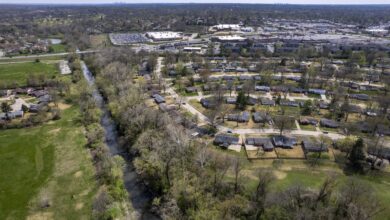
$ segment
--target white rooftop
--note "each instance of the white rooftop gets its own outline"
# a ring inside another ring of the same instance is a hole
[[[171,39],[180,38],[182,37],[181,33],[177,32],[165,31],[167,32],[147,32],[147,35],[152,38],[159,39]]]
[[[200,50],[203,48],[199,47],[195,47],[187,46],[189,47],[184,47],[184,50]]]
[[[240,29],[240,25],[236,24],[218,24],[220,25],[215,25],[214,28],[219,29],[229,29],[238,30]]]
[[[220,40],[227,41],[244,41],[246,38],[236,35],[227,35],[223,36],[220,36],[216,37]]]

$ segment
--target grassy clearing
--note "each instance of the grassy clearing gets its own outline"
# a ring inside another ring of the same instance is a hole
[[[61,53],[66,51],[65,45],[61,44],[54,44],[56,45],[51,45],[52,50],[53,48],[53,53]]]
[[[58,73],[58,69],[56,64],[48,64],[40,62],[30,62],[28,63],[24,63],[4,64],[0,65],[0,81],[2,85],[6,85],[15,84],[18,86],[25,86],[27,83],[27,79],[29,74],[35,74],[39,75],[42,74],[50,77],[55,77]]]
[[[38,58],[32,57],[14,57],[12,58],[0,59],[0,64],[7,64],[11,62],[36,62],[34,61]],[[64,55],[52,54],[49,56],[39,57],[40,61],[43,63],[53,61],[57,61],[57,60],[65,58],[68,55]]]
[[[38,127],[8,130],[0,131],[0,165],[2,169],[2,175],[0,175],[0,211],[0,219],[25,219],[28,215],[28,219],[43,219],[48,218],[63,219],[65,215],[67,219],[89,219],[91,214],[92,200],[96,191],[95,187],[94,170],[89,153],[84,147],[86,141],[83,132],[82,126],[77,122],[78,108],[73,106],[63,111],[62,119]],[[41,208],[45,200],[51,205],[47,208]]]
[[[312,125],[300,125],[300,127],[302,130],[315,131],[316,131],[316,127]]]

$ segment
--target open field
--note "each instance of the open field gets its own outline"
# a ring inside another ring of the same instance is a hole
[[[0,65],[0,85],[7,85],[14,84],[18,86],[22,86],[26,85],[28,76],[30,74],[34,74],[38,75],[42,74],[51,77],[55,77],[56,74],[58,74],[58,69],[56,64],[48,64],[40,62],[39,63],[35,62],[31,62],[27,63],[23,63],[3,64]]]
[[[52,50],[53,48],[53,53],[61,53],[66,51],[65,46],[66,45],[61,44],[57,44],[55,45],[51,45]]]
[[[26,57],[16,57],[4,59],[0,59],[0,64],[16,63],[27,62],[35,62],[36,58],[34,57],[28,57],[24,56]],[[52,54],[52,56],[50,55],[44,57],[40,57],[39,60],[43,63],[51,61],[54,61],[62,59],[66,57],[67,55]]]
[[[0,164],[1,168],[0,183],[0,219],[27,219],[51,219],[60,219],[65,216],[69,219],[90,219],[92,201],[95,191],[94,168],[89,153],[84,147],[86,142],[81,125],[77,122],[78,108],[68,106],[63,111],[61,119],[38,127],[8,130],[0,131]],[[46,204],[50,206],[46,208],[41,208]]]

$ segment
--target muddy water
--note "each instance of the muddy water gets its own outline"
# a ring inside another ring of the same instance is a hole
[[[96,88],[95,83],[95,79],[84,62],[81,62],[81,65],[84,77],[88,83],[93,89],[92,95],[103,114],[101,120],[101,124],[105,131],[105,141],[107,145],[112,156],[120,155],[126,162],[126,166],[124,170],[124,177],[125,187],[129,194],[129,200],[135,210],[128,218],[135,219],[159,219],[151,214],[147,211],[147,206],[152,199],[152,195],[146,190],[145,186],[138,181],[137,176],[132,163],[132,159],[118,143],[118,135],[116,129],[116,125],[114,121],[113,121],[102,96]]]

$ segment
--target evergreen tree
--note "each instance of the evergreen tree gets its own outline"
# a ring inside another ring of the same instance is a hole
[[[365,161],[364,143],[362,138],[359,137],[358,139],[352,147],[351,152],[349,156],[349,160],[351,164],[351,166],[357,170],[363,170],[363,168]]]
[[[23,104],[21,107],[22,111],[24,112],[28,112],[29,110],[29,108],[25,105]]]
[[[1,104],[1,108],[2,112],[3,112],[5,113],[7,118],[8,118],[8,114],[11,110],[12,112],[12,109],[10,105],[8,103],[4,102],[2,103]]]
[[[243,91],[239,91],[237,98],[236,105],[238,109],[244,110],[247,103],[247,98],[244,93]]]
[[[312,111],[312,104],[311,100],[306,100],[308,101],[305,101],[303,108],[301,113],[303,114],[301,115],[311,115]]]

